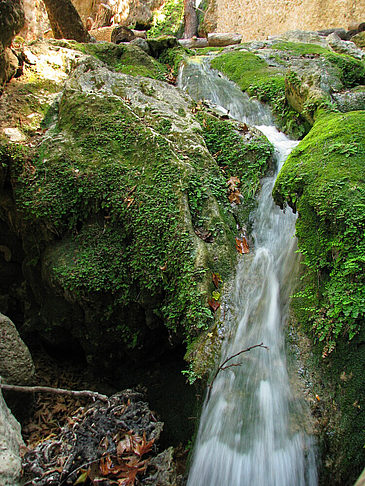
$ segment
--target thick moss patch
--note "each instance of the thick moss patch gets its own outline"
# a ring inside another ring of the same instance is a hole
[[[232,80],[238,84],[243,91],[247,90],[249,86],[266,82],[270,78],[282,77],[282,73],[278,69],[269,67],[265,61],[256,55],[250,52],[234,51],[236,52],[228,52],[217,57],[212,60],[212,67],[221,71],[225,74]]]
[[[337,114],[325,115],[317,121],[312,130],[291,154],[279,175],[274,190],[274,199],[282,205],[286,203],[298,211],[297,233],[300,251],[304,254],[304,261],[312,278],[302,296],[305,300],[308,316],[316,336],[325,344],[325,352],[330,351],[335,345],[338,338],[345,335],[351,339],[359,329],[365,313],[364,273],[365,253],[364,231],[365,219],[364,157],[365,153],[365,111],[359,111],[346,114]]]
[[[137,46],[129,45],[117,45],[110,43],[104,42],[102,43],[94,43],[83,44],[71,43],[78,49],[85,54],[92,55],[106,64],[115,71],[135,76],[139,75],[156,79],[165,80],[166,67],[147,54]]]
[[[202,127],[202,133],[208,149],[217,162],[218,166],[222,169],[227,180],[234,176],[240,178],[240,190],[242,197],[241,204],[234,207],[235,213],[240,226],[246,226],[250,212],[255,208],[255,198],[260,186],[260,180],[272,166],[273,147],[268,141],[266,137],[261,134],[236,123],[218,119],[219,118],[203,112],[198,115],[198,119]]]

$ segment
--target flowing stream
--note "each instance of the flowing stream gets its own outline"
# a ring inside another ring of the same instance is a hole
[[[317,477],[314,445],[311,437],[305,430],[305,415],[302,401],[291,391],[285,353],[284,325],[286,318],[288,303],[295,279],[297,263],[295,231],[295,215],[288,209],[285,214],[273,202],[271,194],[276,176],[264,179],[253,224],[253,235],[255,246],[251,253],[242,257],[238,266],[231,296],[229,297],[228,334],[222,346],[221,363],[228,357],[250,346],[263,342],[270,349],[257,348],[241,355],[232,363],[243,363],[220,372],[215,380],[210,396],[204,403],[187,486],[317,486]],[[258,102],[250,100],[238,87],[210,69],[207,62],[193,59],[181,69],[178,84],[195,99],[209,100],[234,118],[255,126],[264,133],[276,148],[277,172],[296,143],[274,128],[269,111]]]

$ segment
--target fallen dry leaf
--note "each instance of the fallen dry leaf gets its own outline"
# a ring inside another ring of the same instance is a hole
[[[237,251],[241,254],[247,254],[250,252],[248,244],[246,238],[243,236],[241,236],[241,238],[236,237],[235,239],[236,243],[236,247]]]
[[[209,299],[211,300],[208,300],[208,303],[211,308],[214,311],[212,312],[216,312],[220,306],[220,302],[217,301],[213,299]]]
[[[219,274],[214,273],[212,274],[212,278],[213,284],[214,284],[217,289],[218,287],[220,282],[222,282],[222,280]]]
[[[241,202],[241,197],[240,199],[241,194],[237,189],[234,191],[229,193],[228,198],[230,202],[231,203],[240,204]]]
[[[240,184],[240,179],[237,177],[230,177],[232,178],[228,179],[227,184],[229,191],[235,191]]]
[[[153,445],[154,441],[154,438],[149,441],[146,440],[146,436],[144,431],[143,436],[141,442],[137,442],[134,449],[135,454],[140,457],[150,451]]]

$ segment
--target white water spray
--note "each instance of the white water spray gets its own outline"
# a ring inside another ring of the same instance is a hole
[[[230,303],[229,333],[222,347],[221,361],[249,346],[263,342],[270,350],[257,348],[239,357],[241,365],[220,372],[215,380],[209,399],[204,404],[187,486],[317,486],[317,478],[314,449],[311,437],[305,432],[301,407],[291,392],[286,363],[283,326],[285,322],[289,298],[293,287],[296,264],[295,215],[289,210],[285,215],[273,202],[271,194],[276,176],[264,179],[255,217],[253,232],[255,247],[251,253],[242,257],[238,267]],[[270,113],[258,102],[253,102],[232,83],[210,70],[206,62],[192,62],[185,66],[179,75],[179,83],[193,98],[209,100],[238,120],[258,127],[276,148],[278,171],[296,142],[291,141],[273,126]]]

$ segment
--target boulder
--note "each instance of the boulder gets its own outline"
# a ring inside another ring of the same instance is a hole
[[[11,384],[27,384],[31,383],[35,373],[33,361],[29,351],[27,347],[21,339],[17,330],[14,324],[8,317],[0,313],[0,376],[7,382]]]
[[[136,46],[143,50],[146,54],[150,55],[151,53],[149,45],[147,40],[139,37],[137,37],[130,42],[130,43],[135,46]]]
[[[342,40],[346,40],[347,38],[347,33],[346,29],[342,28],[332,28],[330,29],[326,29],[317,31],[317,33],[321,36],[327,37],[329,35],[333,33],[336,33]]]
[[[288,42],[307,43],[320,45],[326,47],[326,38],[316,32],[296,30],[291,30],[277,37]]]
[[[122,42],[129,42],[135,38],[135,35],[132,30],[127,27],[122,26],[118,26],[113,29],[113,30],[111,34],[111,42],[118,44]]]
[[[24,443],[21,434],[21,429],[20,425],[11,413],[4,400],[0,391],[0,486],[18,486],[20,482],[21,467],[20,448]]]
[[[220,47],[237,44],[240,44],[242,39],[242,35],[240,34],[224,33],[208,33],[207,37],[208,41],[208,45],[214,47]]]
[[[11,43],[14,36],[20,31],[24,24],[25,20],[24,12],[22,2],[21,0],[2,0],[0,3],[0,43],[2,48],[8,47]]]
[[[365,32],[360,32],[352,37],[351,40],[357,47],[361,49],[365,49]]]
[[[98,41],[112,42],[111,41],[111,35],[115,28],[114,24],[113,26],[102,27],[96,29],[92,28],[89,32],[90,35]]]
[[[147,40],[151,51],[151,54],[156,58],[157,58],[165,51],[170,48],[172,48],[178,46],[178,41],[176,37],[172,36],[161,36],[156,38]]]
[[[24,220],[16,223],[21,230],[26,256],[22,268],[31,296],[31,311],[26,310],[30,330],[60,351],[67,350],[76,343],[93,369],[117,372],[115,364],[141,359],[156,359],[186,335],[195,335],[213,319],[207,304],[213,271],[223,276],[229,275],[236,259],[234,236],[236,223],[227,198],[225,177],[206,147],[191,99],[180,90],[162,81],[165,72],[159,63],[136,46],[125,44],[97,43],[80,46],[76,43],[61,40],[30,45],[29,51],[39,59],[35,64],[27,65],[25,76],[32,90],[29,96],[35,118],[21,115],[19,104],[16,96],[6,98],[12,114],[5,119],[0,116],[0,130],[16,127],[16,116],[22,116],[27,133],[37,137],[32,163],[37,164],[35,185],[26,181],[15,204],[30,210]],[[177,44],[175,36],[149,41],[157,53]],[[8,225],[22,214],[1,208]],[[36,128],[42,119],[40,109],[49,106],[43,131]],[[7,181],[13,166],[7,155],[8,168],[0,167]],[[46,161],[50,177],[44,178],[38,162]],[[15,144],[7,144],[4,154],[10,154]],[[77,231],[68,231],[67,226],[76,223]],[[46,194],[45,204],[35,201]],[[38,184],[42,184],[42,191],[33,191]],[[47,87],[52,89],[52,98],[48,97]],[[36,154],[42,145],[42,158]],[[43,61],[49,72],[42,71]],[[75,219],[71,214],[75,209],[78,214]],[[54,198],[54,189],[61,192]]]
[[[334,51],[340,54],[344,54],[349,55],[358,59],[364,59],[365,53],[360,49],[357,46],[354,42],[341,40],[336,33],[331,33],[327,38],[328,46]]]
[[[348,112],[356,110],[365,110],[365,86],[355,87],[354,89],[339,93],[333,93],[332,98],[335,102],[338,109],[342,112]]]

